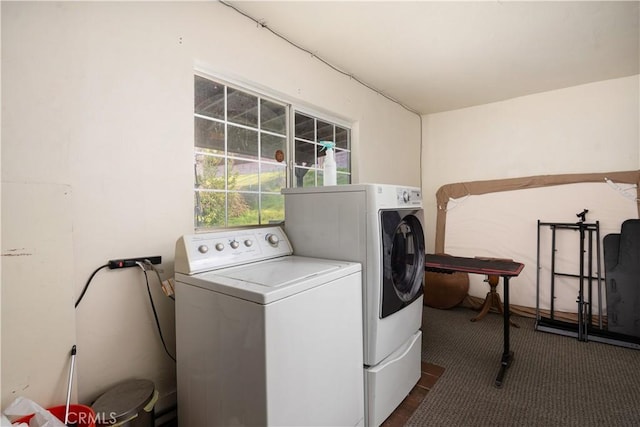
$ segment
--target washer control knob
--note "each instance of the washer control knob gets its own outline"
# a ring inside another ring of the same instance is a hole
[[[410,197],[409,193],[405,190],[402,195],[403,201],[406,203],[408,203],[410,199]]]
[[[279,242],[279,238],[277,235],[270,233],[271,234],[267,234],[265,238],[268,242],[270,244],[274,246],[277,246]]]
[[[200,245],[198,248],[198,251],[203,254],[207,253],[209,249],[208,246],[204,245]]]
[[[220,251],[224,250],[224,244],[222,243],[218,243],[215,245],[215,249],[218,251]]]
[[[245,246],[247,247],[251,247],[253,245],[253,241],[249,239],[246,239],[244,242]]]
[[[230,245],[232,249],[237,249],[239,246],[239,242],[235,240],[234,240],[230,242]]]

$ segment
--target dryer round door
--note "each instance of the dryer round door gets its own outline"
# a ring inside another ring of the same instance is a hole
[[[382,240],[383,273],[381,319],[400,310],[414,301],[424,292],[422,286],[424,275],[425,247],[423,229],[415,210],[395,210],[391,211],[383,211],[381,215],[383,239]]]

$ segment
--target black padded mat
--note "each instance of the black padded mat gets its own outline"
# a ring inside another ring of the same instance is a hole
[[[604,254],[608,331],[640,338],[640,294],[640,219],[628,219],[621,224],[621,232],[606,235],[603,240],[603,246]]]
[[[425,254],[425,269],[429,271],[442,272],[462,272],[491,275],[506,276],[518,276],[524,267],[524,264],[512,261],[477,258],[462,257],[443,255]]]

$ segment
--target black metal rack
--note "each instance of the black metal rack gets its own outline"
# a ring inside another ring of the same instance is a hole
[[[545,222],[538,220],[537,252],[536,330],[574,337],[581,341],[597,341],[631,348],[640,349],[640,339],[634,337],[607,331],[603,325],[602,296],[603,278],[601,272],[601,245],[599,221],[592,223],[584,222],[587,210],[576,215],[582,219],[575,223]],[[567,321],[556,318],[555,302],[556,277],[576,278],[579,282],[577,300],[577,323]],[[579,270],[577,274],[556,271],[557,233],[566,230],[578,232],[579,239]],[[548,317],[541,314],[540,303],[541,269],[540,244],[541,230],[547,227],[551,229],[551,251],[549,284],[551,292]],[[596,292],[598,311],[597,319],[594,323],[592,302],[594,297],[594,285],[598,286]],[[594,258],[594,245],[595,247],[595,261]]]

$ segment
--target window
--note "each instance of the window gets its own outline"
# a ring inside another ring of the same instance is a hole
[[[319,186],[323,185],[323,166],[325,155],[321,142],[335,142],[334,150],[337,169],[337,185],[351,183],[350,162],[350,129],[298,112],[294,113],[294,123],[295,135],[294,142],[294,187]]]
[[[311,186],[322,185],[322,171],[324,152],[320,143],[326,141],[334,142],[339,184],[351,183],[350,148],[350,128],[300,111],[290,104],[198,75],[194,75],[194,148],[195,158],[194,215],[196,228],[265,224],[282,221],[284,217],[284,198],[280,193],[281,189],[290,186]]]

